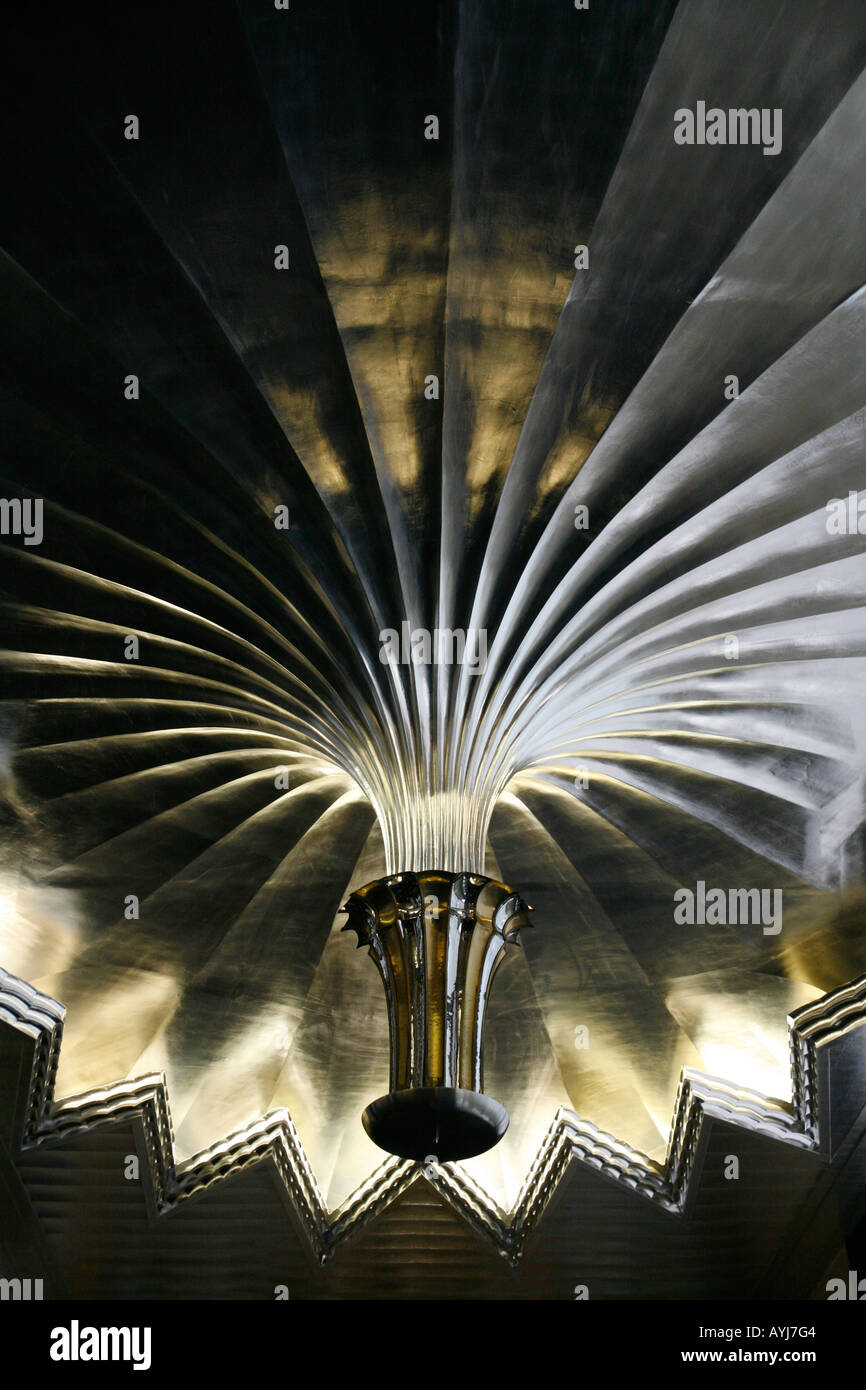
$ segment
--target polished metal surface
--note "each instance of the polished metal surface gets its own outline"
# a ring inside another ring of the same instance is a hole
[[[379,980],[340,934],[345,896],[382,876],[440,866],[513,883],[533,906],[536,929],[497,981],[485,1024],[485,1085],[512,1117],[503,1142],[465,1169],[507,1211],[561,1108],[663,1163],[683,1067],[786,1102],[792,1099],[785,1017],[866,970],[862,878],[866,647],[863,535],[828,532],[826,502],[864,491],[866,252],[863,233],[866,19],[861,0],[800,0],[571,5],[470,0],[272,8],[217,0],[206,11],[180,4],[17,18],[4,79],[3,495],[44,498],[42,544],[2,536],[0,964],[68,1008],[58,1097],[165,1076],[179,1165],[278,1110],[288,1111],[327,1210],[337,1210],[381,1164],[357,1117],[389,1084],[389,1039]],[[672,112],[716,95],[730,105],[784,110],[782,151],[673,143]],[[674,894],[697,884],[784,894],[783,929],[675,922]],[[381,632],[486,632],[484,667],[381,661]],[[140,139],[123,138],[126,113],[139,114]],[[589,270],[574,270],[575,245],[589,246]],[[440,118],[440,139],[423,137],[429,112]]]
[[[364,1128],[378,1146],[402,1157],[446,1161],[469,1158],[486,1151],[500,1140],[509,1123],[506,1109],[483,1094],[483,1039],[486,1011],[493,980],[509,948],[517,948],[520,930],[529,924],[527,904],[505,884],[467,873],[451,874],[432,872],[391,876],[364,886],[351,895],[344,910],[350,918],[344,930],[357,932],[359,947],[366,945],[383,982],[388,1018],[391,1063],[389,1095],[371,1103],[363,1113]]]
[[[808,1294],[844,1233],[866,1207],[860,1176],[866,1162],[863,1106],[853,1113],[847,1086],[858,1070],[860,1098],[866,1053],[866,975],[832,992],[788,1021],[793,1102],[788,1106],[712,1078],[683,1074],[664,1167],[565,1110],[558,1114],[508,1214],[460,1166],[388,1160],[336,1211],[327,1211],[289,1115],[275,1111],[187,1164],[175,1164],[168,1099],[157,1077],[55,1103],[53,1063],[62,1044],[63,1008],[4,971],[0,976],[1,1179],[12,1158],[76,1296],[140,1297],[158,1287],[162,1296],[269,1297],[274,1270],[292,1279],[293,1297],[448,1297],[571,1298],[575,1277],[590,1281],[594,1297],[726,1297],[744,1291],[757,1298]],[[733,1150],[744,1165],[741,1183],[726,1186],[718,1174]],[[131,1148],[142,1157],[141,1183],[125,1183],[120,1172]],[[208,1253],[191,1276],[190,1256],[206,1241]],[[108,1203],[114,1214],[106,1229],[93,1216]],[[103,1232],[98,1242],[81,1238],[86,1228]],[[510,1275],[497,1268],[496,1255],[507,1257]]]

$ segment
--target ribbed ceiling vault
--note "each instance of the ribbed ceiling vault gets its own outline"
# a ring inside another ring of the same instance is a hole
[[[466,1166],[507,1207],[561,1105],[661,1160],[683,1065],[790,1101],[785,1015],[866,970],[866,932],[850,888],[862,875],[866,581],[862,535],[829,533],[826,501],[864,491],[866,13],[860,0],[605,1],[579,13],[562,0],[459,0],[271,6],[256,0],[21,17],[6,78],[3,256],[3,495],[45,499],[43,543],[3,537],[1,965],[69,1008],[57,1095],[160,1071],[167,1078],[180,1160],[276,1107],[288,1108],[330,1211],[379,1165],[358,1113],[387,1087],[387,1030],[377,973],[340,932],[346,893],[388,871],[455,855],[514,886],[534,905],[536,930],[498,978],[487,1029],[486,1089],[509,1107],[512,1125],[500,1148]],[[697,102],[783,110],[783,149],[675,145],[672,113]],[[783,890],[784,927],[676,925],[673,894],[697,884]],[[382,664],[379,633],[402,625],[485,630],[487,667]],[[589,246],[589,270],[573,270],[576,245]],[[127,374],[140,378],[140,400],[124,399]],[[123,138],[127,114],[139,116],[140,139]],[[289,270],[275,269],[274,246],[289,247]],[[139,660],[124,659],[127,635],[139,636]]]

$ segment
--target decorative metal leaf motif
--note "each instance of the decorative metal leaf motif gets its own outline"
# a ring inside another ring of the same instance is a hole
[[[73,16],[16,44],[8,85],[12,126],[1,281],[7,318],[4,496],[44,501],[41,543],[5,535],[3,965],[69,1006],[59,1093],[158,1070],[167,1073],[180,1155],[195,1152],[273,1106],[287,1106],[332,1207],[379,1161],[356,1117],[387,1084],[388,1041],[379,983],[338,934],[345,895],[388,873],[433,870],[493,875],[527,896],[537,929],[499,981],[487,1028],[487,1083],[513,1116],[497,1158],[473,1160],[491,1189],[510,1197],[560,1104],[660,1158],[681,1067],[697,1067],[776,1095],[788,1085],[784,1014],[864,969],[862,926],[834,914],[838,889],[862,878],[864,570],[859,514],[866,415],[865,248],[855,188],[863,186],[866,38],[862,6],[841,0],[829,29],[816,6],[793,4],[773,30],[771,65],[755,6],[665,1],[654,6],[487,3],[268,8],[248,1],[210,6],[206,29],[193,6],[118,13],[82,48]],[[703,100],[784,112],[782,149],[676,145],[674,112]],[[784,923],[678,925],[673,894],[699,885],[783,893]]]

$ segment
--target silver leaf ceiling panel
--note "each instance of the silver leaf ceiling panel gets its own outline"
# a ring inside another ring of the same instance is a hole
[[[800,1123],[787,1019],[866,972],[862,879],[866,728],[866,565],[856,509],[866,487],[866,12],[859,0],[604,1],[581,12],[560,0],[448,0],[370,5],[214,1],[16,19],[6,74],[2,285],[3,497],[43,501],[41,542],[2,536],[0,967],[67,1010],[53,1093],[60,1100],[160,1075],[172,1108],[166,1164],[209,1163],[225,1139],[283,1111],[320,1209],[322,1241],[382,1165],[359,1113],[388,1087],[388,1023],[376,973],[342,930],[347,896],[385,874],[434,869],[500,878],[531,903],[533,927],[497,979],[485,1030],[485,1090],[508,1105],[510,1128],[497,1149],[453,1167],[446,1207],[404,1173],[389,1194],[431,1232],[463,1215],[474,1232],[501,1219],[508,1254],[531,1203],[533,1164],[560,1163],[568,1125],[596,1127],[660,1183],[670,1180],[683,1068]],[[674,112],[701,103],[782,112],[782,148],[674,142]],[[676,892],[699,885],[782,894],[782,925],[677,922]],[[383,633],[483,633],[482,661],[383,661]],[[811,1180],[817,1131],[790,1162],[792,1202]],[[579,1229],[580,1179],[562,1179],[564,1223],[554,1243]],[[503,1296],[497,1250],[462,1296]],[[520,1296],[559,1297],[555,1250]],[[854,525],[830,526],[830,501],[843,498]],[[589,1243],[615,1219],[601,1201]],[[664,1286],[681,1297],[695,1272]],[[651,1240],[655,1214],[633,1220]]]

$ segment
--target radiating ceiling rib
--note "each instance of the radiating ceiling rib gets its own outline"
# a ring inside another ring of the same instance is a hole
[[[331,59],[329,38],[301,15],[288,33],[278,13],[266,20],[250,9],[245,12],[248,39],[290,176],[301,193],[303,208],[364,424],[371,465],[393,549],[399,594],[389,613],[379,610],[378,627],[397,627],[403,614],[411,626],[434,626],[426,577],[434,561],[439,443],[439,406],[424,399],[425,373],[441,372],[437,342],[442,315],[447,239],[442,233],[449,196],[445,172],[448,144],[447,124],[440,143],[423,140],[422,112],[385,121],[375,142],[368,141],[369,126],[378,116],[380,86],[392,76],[382,70],[382,53],[361,34],[350,73],[338,72]],[[418,15],[395,5],[387,20],[407,41],[398,93],[427,88],[434,107],[445,101],[447,43],[436,6]],[[430,693],[423,671],[390,667],[377,673],[393,689],[400,716],[416,735],[401,751],[410,796],[431,776]],[[382,563],[373,546],[364,568]],[[396,266],[402,279],[399,292],[393,285]],[[319,65],[311,57],[325,41]],[[376,805],[383,808],[388,798],[380,793]],[[416,171],[407,188],[406,168]],[[375,633],[367,638],[375,652]]]
[[[508,554],[532,509],[540,471],[565,450],[569,435],[580,436],[582,415],[609,396],[619,408],[695,295],[699,294],[837,105],[861,69],[866,52],[866,26],[854,3],[844,0],[849,28],[842,24],[829,35],[820,13],[805,0],[790,6],[786,25],[773,36],[773,62],[767,62],[760,35],[773,21],[742,2],[720,10],[710,0],[684,0],[675,13],[593,229],[593,256],[589,272],[578,272],[559,321],[502,492],[490,545],[492,553]],[[756,158],[752,150],[706,146],[699,157],[673,143],[673,111],[724,89],[729,106],[782,107],[785,124],[783,150],[775,158]],[[473,607],[473,624],[493,620],[488,597],[498,574],[482,564]],[[819,53],[822,85],[803,85],[800,74],[807,35]],[[588,451],[577,447],[566,471],[572,476]],[[677,378],[677,390],[700,388],[700,377]],[[593,530],[611,514],[598,499],[603,514],[592,519]],[[816,240],[826,232],[823,220],[815,228]],[[858,237],[856,259],[862,262],[862,244]],[[700,225],[700,238],[685,229]]]
[[[627,1123],[646,1148],[662,1148],[656,1128],[643,1109],[647,1103],[666,1113],[682,1064],[698,1064],[698,1054],[689,1046],[673,1042],[679,1030],[653,990],[633,951],[629,949],[576,869],[568,861],[565,851],[525,806],[506,801],[494,815],[492,836],[505,871],[517,875],[549,928],[545,942],[524,941],[534,987],[572,1107],[597,1113],[601,1123],[616,1129]],[[638,1016],[645,1041],[653,1040],[641,1059],[628,1042],[629,1032]],[[617,1082],[613,1086],[598,1073],[602,1055],[618,1055]],[[576,1024],[588,1030],[586,1046],[576,1047]],[[663,1058],[670,1047],[674,1050],[667,1070]],[[611,1011],[613,997],[621,1003]]]
[[[762,568],[785,561],[778,549],[796,540],[798,524],[808,525],[814,538],[816,530],[814,512],[824,508],[833,492],[845,494],[862,481],[862,438],[866,423],[866,410],[861,410],[774,461],[687,518],[675,530],[654,541],[620,569],[602,589],[580,607],[581,628],[589,635],[603,619],[634,615],[643,603],[652,601],[656,585],[663,585],[666,595],[677,592],[672,582],[682,576],[690,587],[700,567],[709,575],[712,561],[722,561],[729,570],[737,553],[742,554],[750,574],[760,574]],[[857,543],[856,537],[834,537],[832,554],[847,555]],[[767,561],[744,548],[750,541],[771,547]],[[823,533],[824,547],[829,544],[825,525]],[[796,558],[787,563],[794,569]]]
[[[734,633],[739,649],[728,658],[753,663],[768,637],[775,638],[777,649],[771,660],[798,657],[806,662],[827,655],[826,641],[813,639],[814,618],[821,616],[827,633],[835,633],[843,644],[861,635],[860,649],[866,638],[858,621],[866,597],[862,559],[853,555],[835,562],[798,570],[794,576],[774,580],[703,602],[700,578],[694,587],[695,604],[652,625],[654,601],[663,604],[664,588],[656,593],[627,631],[614,643],[605,628],[585,645],[574,640],[564,641],[556,663],[551,661],[546,674],[540,673],[521,713],[524,729],[533,715],[530,738],[541,739],[551,724],[565,727],[586,694],[596,701],[618,685],[629,686],[645,678],[647,666],[656,676],[691,660],[698,668],[706,661],[725,656],[725,642]],[[567,695],[570,707],[554,702],[553,697]],[[741,572],[744,579],[750,574],[745,565]],[[592,646],[602,648],[597,657]],[[712,594],[716,585],[706,585]],[[547,703],[546,717],[540,712]],[[640,617],[650,620],[639,625]]]
[[[597,753],[587,763],[592,763],[593,781],[610,782],[632,791],[645,793],[657,804],[700,819],[740,844],[792,873],[804,876],[810,817],[805,809],[779,795],[770,795],[743,786],[738,779],[703,776],[684,767],[634,755],[602,756]],[[635,798],[630,810],[638,827],[647,807]],[[829,889],[834,883],[826,882],[817,885]]]
[[[8,218],[3,283],[15,328],[8,341],[9,494],[45,495],[47,527],[39,558],[12,546],[4,612],[16,634],[0,716],[0,770],[12,831],[0,872],[0,952],[36,950],[77,1002],[67,1055],[83,1069],[100,1063],[86,1036],[90,1015],[119,1065],[164,1067],[176,1081],[192,1147],[276,1097],[317,1127],[329,1185],[347,1194],[372,1159],[354,1118],[380,1067],[370,1012],[378,998],[333,920],[346,853],[359,853],[374,807],[382,824],[355,870],[372,876],[454,845],[480,865],[487,816],[499,792],[515,827],[499,871],[529,888],[545,864],[556,961],[581,917],[618,935],[623,967],[653,983],[628,995],[630,1016],[654,1019],[653,1045],[616,1028],[612,1000],[595,1019],[607,1043],[584,1076],[586,1105],[634,1117],[634,1137],[655,1145],[668,1122],[653,1087],[687,1037],[714,1037],[710,996],[750,989],[749,1018],[805,982],[767,973],[813,969],[759,931],[749,972],[746,929],[695,943],[696,975],[669,987],[671,892],[682,877],[784,887],[787,943],[794,910],[819,911],[818,886],[834,887],[861,766],[855,708],[865,667],[857,536],[827,537],[822,508],[861,483],[863,419],[863,245],[853,188],[861,177],[866,27],[859,2],[836,0],[832,27],[809,0],[788,0],[774,20],[747,1],[683,0],[640,15],[629,0],[575,12],[561,5],[438,0],[412,14],[394,0],[372,22],[352,5],[284,12],[214,0],[207,28],[175,6],[111,17],[86,46],[76,18],[32,31],[13,58]],[[548,970],[543,922],[490,1024],[494,1077],[511,1078],[514,1133],[490,1164],[491,1186],[508,1190],[537,1129],[582,1061],[568,1038],[583,997],[568,966],[551,1042],[533,991]],[[784,109],[783,151],[674,145],[673,110],[699,100]],[[487,671],[380,663],[379,628],[401,622],[488,629]],[[279,951],[288,951],[274,989],[252,969],[247,994],[222,989],[250,957]],[[455,784],[442,841],[417,820],[417,803]],[[282,999],[293,1020],[287,1056],[267,1040]],[[122,631],[145,634],[141,663],[122,662]],[[590,245],[590,266],[567,291],[574,243]],[[738,954],[748,986],[724,971],[724,942],[738,940]],[[141,892],[141,921],[121,920],[124,891]],[[347,991],[336,1052],[330,991]],[[123,140],[121,111],[140,113],[141,140]],[[618,856],[634,878],[634,904],[611,868]],[[141,376],[141,400],[123,400],[124,373]],[[273,245],[290,244],[290,271],[273,269]],[[574,502],[590,504],[589,532],[574,529]],[[274,531],[276,503],[290,505],[292,530]],[[311,978],[302,923],[322,951]],[[423,399],[426,373],[439,372],[441,399]],[[764,1069],[771,1051],[756,1034],[751,1064]],[[440,141],[423,140],[429,111],[441,117]],[[739,374],[740,399],[724,402],[726,373]],[[287,797],[272,784],[283,764],[292,772]]]
[[[378,727],[388,728],[391,723],[388,719],[384,719]],[[371,688],[375,699],[379,694],[378,687],[374,684]],[[196,578],[196,585],[199,585],[199,595],[200,593],[200,585],[202,582]],[[140,555],[146,555],[145,550],[139,550]],[[359,747],[363,752],[364,744],[360,744]],[[381,698],[379,698],[379,710],[381,710]],[[124,545],[128,545],[128,542],[124,541]],[[374,733],[373,737],[375,738],[375,725],[374,728]],[[352,770],[357,770],[355,766]],[[104,529],[102,533],[104,538]],[[361,652],[361,656],[363,656],[363,652]],[[367,782],[368,784],[368,777]]]
[[[248,817],[179,865],[166,864],[149,892],[146,875],[139,884],[134,864],[149,864],[140,851],[130,861],[129,886],[140,891],[144,943],[131,955],[126,944],[137,937],[136,923],[124,921],[115,902],[114,924],[105,929],[91,923],[88,944],[62,979],[64,989],[89,1016],[88,1049],[104,1069],[107,1055],[123,1046],[123,1034],[112,1037],[114,998],[120,1005],[142,971],[172,979],[177,993],[169,996],[158,1026],[167,1029],[161,1063],[179,1077],[176,1059],[185,1058],[190,1083],[177,1081],[177,1121],[186,1113],[188,1085],[195,1091],[202,1083],[201,1067],[188,1065],[201,1046],[207,1056],[215,1055],[221,1031],[238,1025],[241,996],[248,991],[252,1006],[268,1013],[261,989],[266,974],[274,999],[299,988],[309,954],[309,923],[321,916],[314,900],[323,894],[336,904],[342,893],[339,848],[369,829],[370,813],[354,791],[345,792],[345,778],[317,780],[284,795]],[[215,1108],[208,1132],[212,1139],[222,1134],[227,1104],[241,1114],[251,1101],[237,1068],[222,1069],[223,1100]],[[254,934],[241,953],[245,963],[240,994],[232,989],[227,1009],[225,968],[236,977],[237,953],[230,947],[242,931],[249,932],[264,911],[281,917],[279,936]],[[179,913],[186,924],[184,958],[169,959],[166,950]],[[262,876],[253,883],[237,874],[237,863],[255,861]],[[89,961],[99,959],[106,988],[94,995]],[[75,1088],[77,1053],[73,1047],[69,1059],[72,1068],[61,1078],[67,1090]],[[303,954],[302,969],[279,964],[287,950]],[[200,1035],[196,1020],[204,1009],[208,1025]],[[310,856],[319,863],[319,876],[309,876]],[[208,905],[204,920],[196,915],[195,903]],[[121,1071],[136,1061],[137,1056],[119,1060]],[[279,1006],[275,1004],[272,1034],[277,1030]],[[152,852],[159,850],[160,836],[152,836]],[[256,971],[256,958],[268,963]]]
[[[92,517],[80,519],[70,535],[69,526],[49,528],[48,544],[66,558],[76,559],[76,532],[79,527],[88,532],[90,564],[94,554],[99,554],[104,566],[115,545],[124,549],[127,562],[130,554],[136,554],[143,570],[154,563],[147,557],[152,544],[152,509],[155,489],[161,505],[168,507],[173,524],[163,531],[164,544],[171,542],[176,555],[165,559],[177,567],[177,557],[195,553],[199,573],[191,576],[200,606],[213,587],[207,575],[200,572],[206,559],[211,566],[225,564],[225,557],[231,554],[239,591],[249,590],[257,623],[261,625],[271,600],[284,623],[286,616],[301,611],[295,599],[296,584],[286,582],[296,568],[290,548],[281,550],[280,571],[275,570],[273,548],[277,543],[273,525],[246,531],[237,524],[237,498],[234,513],[230,498],[209,517],[212,489],[207,488],[198,454],[191,458],[186,448],[182,471],[163,469],[160,454],[175,455],[182,444],[174,433],[165,438],[164,422],[151,417],[155,436],[148,450],[139,445],[129,450],[128,416],[119,415],[115,397],[120,398],[116,379],[105,385],[106,365],[99,363],[102,385],[99,440],[112,441],[112,431],[118,436],[114,447],[123,451],[140,475],[115,473],[111,491],[99,487],[86,497]],[[45,448],[34,457],[20,445],[17,456],[10,455],[10,463],[22,470],[32,483],[45,474],[50,506],[67,493],[73,506],[65,515],[69,521],[82,506],[82,488],[93,465],[86,467],[80,440],[74,440],[75,471],[69,470],[70,445],[61,432],[55,439],[45,440]],[[323,627],[347,666],[364,668],[366,651],[344,598],[333,612],[337,622],[319,615],[309,601],[316,593],[317,583],[300,574],[306,612],[303,621],[310,631]],[[59,430],[66,428],[66,418],[71,410],[76,429],[80,423],[92,434],[92,424],[84,424],[88,397],[82,390],[80,375],[74,405],[67,401],[67,386],[58,381],[52,395],[52,413],[57,416]],[[21,288],[25,289],[21,319],[23,324],[37,308],[45,318],[44,329],[57,342],[69,336],[69,329],[49,307],[33,300],[32,287],[18,286],[13,279],[13,303],[21,297]],[[33,357],[34,344],[19,342],[9,369],[24,400],[32,394],[32,373],[21,368]],[[124,493],[128,493],[123,521],[125,536],[116,536],[97,519],[100,511],[113,520]],[[236,542],[231,552],[225,540],[217,540],[217,531],[234,536]],[[68,349],[77,358],[80,373],[81,341]],[[28,431],[33,429],[34,408],[28,401]],[[202,530],[214,549],[202,548]],[[135,410],[148,414],[144,401]],[[205,515],[205,529],[197,520],[198,515]],[[97,457],[94,472],[102,480]],[[39,376],[45,377],[40,359]],[[231,491],[223,481],[220,490]],[[141,478],[153,479],[150,487]],[[128,404],[120,400],[120,412]],[[258,560],[262,571],[253,568]],[[174,499],[180,494],[180,507]],[[183,535],[188,526],[189,538]]]
[[[94,884],[104,882],[106,895],[113,895],[115,913],[118,896],[111,886],[117,861],[135,865],[136,888],[141,895],[171,877],[173,867],[188,863],[193,849],[212,844],[275,798],[275,767],[289,767],[292,787],[296,789],[317,780],[316,774],[301,767],[281,749],[265,758],[263,766],[253,771],[244,770],[246,761],[227,751],[215,765],[212,756],[198,764],[168,764],[144,778],[139,772],[79,793],[70,792],[57,797],[46,809],[45,823],[60,844],[65,858],[46,877],[45,882],[74,883],[77,879],[89,887],[89,912],[92,920],[101,916],[93,898]],[[159,843],[159,855],[147,854],[147,840]]]
[[[860,123],[866,101],[866,77],[860,77],[802,159],[756,219],[719,272],[690,307],[616,417],[561,502],[533,556],[533,564],[523,570],[500,629],[487,680],[492,679],[508,645],[510,615],[532,599],[547,576],[555,575],[558,557],[566,556],[581,539],[574,529],[573,507],[576,500],[590,506],[593,535],[607,517],[605,492],[611,492],[618,471],[631,486],[648,459],[660,460],[678,437],[681,442],[722,408],[721,382],[735,364],[744,383],[752,380],[789,342],[860,284],[866,275],[866,260],[857,220],[857,201],[850,197],[850,186],[862,177],[862,143],[849,137]],[[814,237],[804,234],[803,218],[812,207],[821,211]],[[693,411],[677,437],[674,423],[687,410]],[[767,313],[768,281],[777,311]],[[697,417],[692,402],[700,402],[706,417]],[[824,235],[828,220],[835,227],[832,238]],[[755,366],[742,367],[746,350]],[[822,257],[819,274],[815,273],[815,254]],[[702,405],[711,391],[715,405]],[[764,352],[759,367],[756,355],[760,344]],[[788,497],[797,498],[798,489],[791,487]],[[712,327],[706,321],[707,311],[713,315]]]
[[[93,63],[76,75],[80,114],[117,169],[162,240],[188,276],[266,400],[325,501],[372,603],[380,627],[390,610],[392,540],[383,521],[368,447],[339,338],[297,198],[287,176],[233,6],[222,6],[219,23],[210,23],[204,33],[194,14],[176,9],[159,26],[143,25],[133,35],[125,24],[108,24],[106,38],[115,56],[112,68]],[[147,48],[160,75],[163,103],[150,112],[149,160],[143,162],[115,130],[116,90],[134,54],[138,62]],[[282,275],[273,268],[275,244],[289,244],[292,274]],[[177,126],[184,129],[185,166],[174,159]],[[227,203],[223,192],[227,176],[236,180],[237,194]],[[245,111],[243,126],[232,119],[235,110]]]
[[[801,405],[799,419],[790,405],[783,418],[787,421],[796,420],[796,425],[788,424],[788,448],[798,445],[797,433],[807,435],[845,416],[846,396],[849,403],[848,410],[862,403],[864,386],[863,372],[866,367],[866,354],[857,351],[855,322],[862,324],[862,291],[829,317],[829,328],[823,326],[806,337],[807,349],[800,345],[783,359],[782,378],[783,390],[792,395],[795,388],[799,392],[815,390],[814,375],[819,377],[818,386],[822,389],[821,404],[812,404],[812,420],[804,419]],[[559,586],[562,594],[554,593],[530,629],[537,645],[553,621],[561,625],[563,608],[568,602],[569,587],[573,593],[579,583],[585,593],[592,594],[593,558],[611,549],[618,540],[621,528],[627,525],[629,516],[637,511],[636,519],[632,524],[632,534],[637,535],[642,522],[646,527],[647,503],[640,510],[641,494],[634,502],[625,506],[616,519],[574,564],[570,576],[570,584],[563,583]],[[847,376],[843,385],[838,385],[838,375],[820,371],[819,359],[825,346],[823,341],[828,332],[835,344],[837,334],[852,337],[851,349],[859,356],[859,369]],[[677,489],[670,476],[679,477],[679,490],[684,493],[688,487],[694,493],[695,468],[688,469],[689,449],[682,458],[661,471],[667,481],[665,504],[670,508]],[[757,414],[759,421],[766,416],[768,391],[764,390],[758,396],[756,405],[747,413],[745,422],[751,426],[747,453],[754,454],[764,441],[753,417]],[[480,747],[490,746],[490,736],[495,726],[494,722],[496,707],[504,703],[507,684],[501,683],[500,690],[488,704],[487,712],[476,735],[476,741]],[[533,672],[533,681],[525,677],[511,701],[512,710],[521,697],[520,692],[532,688],[537,691],[538,672]],[[561,632],[544,658],[551,667],[565,644]],[[723,419],[723,424],[729,414],[739,419],[736,408],[751,400],[755,387],[739,401],[734,401]],[[784,367],[792,357],[794,367],[793,380],[784,371]],[[723,427],[718,447],[723,447],[731,430],[730,425],[726,431]],[[798,380],[797,368],[801,374],[805,356],[807,380]],[[653,482],[643,491],[650,495],[661,486]],[[717,430],[711,426],[709,432],[714,444]],[[594,567],[596,572],[605,573],[598,560]],[[741,477],[746,471],[742,461],[738,469]],[[773,405],[778,412],[779,401],[771,398]],[[773,371],[767,375],[773,380],[779,371]],[[778,420],[780,415],[774,413],[774,420]],[[705,457],[706,449],[705,445],[701,453]],[[730,472],[730,455],[727,466]],[[772,446],[778,451],[778,443]],[[705,470],[701,476],[708,477]],[[817,333],[818,341],[813,341]]]
[[[430,6],[417,11],[395,4],[385,6],[377,20],[400,36],[404,59],[397,83],[384,50],[374,43],[366,20],[348,20],[356,45],[349,70],[334,62],[331,39],[314,15],[298,14],[289,28],[278,13],[264,17],[256,6],[241,6],[249,44],[289,173],[298,193],[353,381],[395,547],[403,602],[410,623],[432,626],[428,586],[421,581],[435,556],[441,406],[424,399],[424,379],[427,372],[439,374],[447,256],[450,77],[448,6]],[[435,108],[442,120],[439,140],[424,140],[424,116]],[[383,120],[382,90],[388,90],[389,118]]]
[[[264,1109],[272,1105],[279,1076],[294,1040],[344,890],[345,854],[357,855],[369,832],[371,814],[354,790],[331,801],[301,834],[292,833],[288,851],[185,981],[183,1000],[169,1028],[169,1044],[176,1055],[187,1058],[215,1053],[224,1057],[220,1075],[195,1067],[194,1100],[179,1118],[178,1137],[187,1153],[199,1149],[203,1132],[211,1143],[233,1128],[249,1107],[248,1086],[268,1087]],[[275,920],[282,926],[278,934],[264,929]]]
[[[504,499],[513,489],[518,464],[511,455],[523,433],[524,410],[560,303],[551,303],[550,273],[550,250],[530,272],[507,242],[513,211],[505,211],[512,185],[499,144],[513,119],[507,100],[516,65],[523,74],[528,44],[548,81],[529,85],[526,99],[539,115],[509,137],[514,160],[525,142],[529,152],[522,169],[522,221],[532,223],[525,206],[535,193],[539,221],[556,247],[555,228],[562,228],[561,267],[572,264],[572,246],[590,238],[590,228],[624,135],[671,14],[670,6],[656,7],[652,23],[638,38],[632,31],[633,14],[627,7],[599,12],[581,32],[561,10],[524,16],[530,21],[520,43],[505,40],[496,25],[488,39],[485,6],[469,5],[459,35],[456,64],[463,78],[458,86],[454,172],[455,187],[446,343],[447,378],[443,488],[442,563],[440,569],[440,621],[450,627],[459,611],[465,572],[473,569],[473,603],[466,606],[468,627],[495,627],[483,599],[490,586],[509,583],[514,538],[525,518],[541,505],[538,497],[524,496],[518,527],[503,527]],[[465,740],[453,732],[474,721],[466,715],[472,681],[465,667],[450,674],[452,693],[448,715],[439,718],[446,783],[452,784],[465,757]],[[616,134],[609,127],[601,140],[589,135],[598,127],[598,109],[611,87],[618,91]],[[563,206],[553,206],[543,177],[535,178],[549,162],[558,168]],[[491,313],[485,300],[492,246],[498,250],[496,299]],[[580,71],[572,73],[560,55],[575,54]],[[515,398],[522,403],[512,416],[502,403]],[[490,127],[490,152],[478,132]],[[537,285],[534,296],[524,282],[534,275]],[[527,339],[523,352],[515,351],[514,339]],[[484,85],[477,79],[487,62]],[[622,53],[630,51],[624,72]]]
[[[463,609],[461,591],[465,575],[501,567],[502,553],[483,554],[533,388],[571,277],[575,244],[588,242],[604,191],[675,6],[661,3],[639,24],[633,7],[617,2],[576,17],[559,6],[527,8],[513,4],[503,25],[501,6],[465,0],[457,5],[452,216],[446,330],[446,391],[444,415],[442,562],[440,568],[440,619],[447,627]],[[513,229],[522,226],[518,245]],[[519,193],[513,178],[519,168]]]
[[[399,735],[399,730],[403,725],[403,721],[391,721],[386,719],[383,722],[385,726],[390,728]],[[88,100],[92,100],[92,93],[89,93]],[[362,573],[364,566],[360,566]],[[375,507],[372,512],[375,516]],[[166,233],[163,227],[164,236]]]
[[[658,474],[590,543],[537,612],[508,667],[512,679],[533,648],[546,644],[566,614],[573,612],[579,595],[584,606],[619,566],[632,558],[632,550],[663,534],[662,517],[668,530],[681,523],[700,505],[705,506],[758,471],[757,465],[788,453],[862,408],[866,385],[866,354],[862,349],[863,312],[866,291],[858,291],[791,350]],[[578,475],[569,498],[580,498],[592,511],[594,496]],[[479,728],[483,735],[507,685],[502,681]],[[482,677],[475,699],[480,699],[495,675],[495,651],[491,671]],[[834,364],[839,354],[852,365],[841,379]],[[724,458],[725,468],[713,471],[707,464],[712,457]],[[512,599],[513,613],[524,596],[518,582]]]

